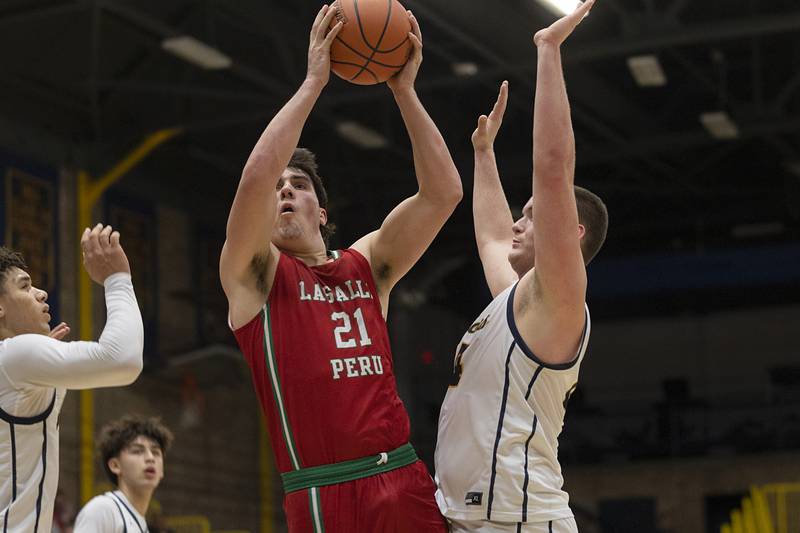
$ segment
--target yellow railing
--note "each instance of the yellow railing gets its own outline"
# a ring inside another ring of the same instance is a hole
[[[730,522],[721,526],[721,533],[793,533],[800,532],[800,483],[781,483],[752,487],[749,495],[743,498],[741,508],[732,511]]]
[[[210,522],[205,516],[199,515],[187,515],[183,516],[177,516],[167,517],[164,519],[166,526],[176,533],[252,533],[248,530],[212,530]]]
[[[211,533],[211,526],[209,521],[205,516],[197,515],[188,515],[184,516],[175,516],[165,518],[166,526],[178,533]]]

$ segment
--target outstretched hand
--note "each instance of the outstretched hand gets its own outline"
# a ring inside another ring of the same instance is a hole
[[[308,62],[306,79],[324,85],[328,83],[330,76],[330,49],[333,41],[341,30],[343,24],[340,20],[332,29],[330,25],[336,13],[336,8],[328,5],[323,5],[316,17],[311,29],[309,41]]]
[[[48,335],[50,337],[57,340],[63,340],[71,331],[69,326],[64,322],[60,322],[56,327],[52,329]]]
[[[412,31],[408,35],[413,47],[410,55],[404,67],[386,82],[389,87],[393,92],[402,89],[406,89],[413,88],[419,69],[423,59],[422,52],[423,47],[421,31],[417,20],[410,10],[407,12],[412,27]]]
[[[537,47],[547,43],[556,46],[561,45],[589,12],[594,4],[595,0],[586,0],[571,13],[559,19],[548,27],[537,32],[534,37],[534,42]]]
[[[478,120],[478,124],[476,129],[473,133],[471,139],[475,151],[492,149],[497,134],[502,123],[507,104],[508,92],[508,81],[504,81],[501,85],[498,97],[490,114],[488,115],[481,115]]]
[[[98,284],[103,285],[105,279],[113,274],[122,272],[130,274],[130,266],[126,255],[120,244],[120,234],[116,231],[112,231],[112,227],[101,224],[97,224],[93,229],[86,228],[81,238],[81,246],[84,266],[90,278]]]

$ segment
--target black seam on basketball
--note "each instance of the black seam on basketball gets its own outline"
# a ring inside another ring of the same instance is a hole
[[[355,76],[349,79],[352,81],[358,78],[359,76],[365,72],[369,73],[374,79],[375,83],[380,83],[378,76],[365,65],[366,66],[363,66],[361,71]]]
[[[407,35],[403,41],[402,41],[396,46],[390,49],[386,50],[379,49],[375,50],[375,52],[381,54],[385,54],[390,53],[395,51],[409,41],[409,37]]]
[[[337,35],[336,40],[340,41],[343,45],[363,59],[365,59],[383,67],[401,69],[405,64],[399,65],[392,65],[388,64],[378,61],[367,56],[357,50],[350,45],[345,41],[338,36]],[[399,45],[395,49],[385,52],[377,52],[380,53],[388,53],[399,48],[403,44],[409,40],[408,37]]]
[[[372,75],[375,79],[376,83],[380,82],[377,75],[369,69],[362,66],[362,65],[355,63],[340,61],[331,60],[331,63],[339,64],[344,65],[355,66],[353,67],[363,68],[364,71],[360,71],[358,75],[355,76],[348,79],[348,81],[353,81],[359,75],[365,71]]]
[[[354,0],[354,5],[357,17],[359,21],[359,26],[360,32],[364,41],[373,51],[370,57],[357,74],[351,78],[351,81],[357,78],[365,70],[369,71],[367,68],[372,59],[379,48],[388,27],[392,12],[392,0],[388,0],[388,11],[382,32],[375,47],[373,48],[366,39],[366,38],[363,32],[363,28],[360,21],[360,16],[358,8],[358,0]],[[379,79],[375,76],[376,82]]]

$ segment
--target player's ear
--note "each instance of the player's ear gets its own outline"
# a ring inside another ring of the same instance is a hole
[[[579,234],[579,239],[583,239],[586,234],[586,229],[584,225],[580,224],[579,224],[578,228]]]
[[[109,459],[107,464],[110,471],[118,476],[121,472],[121,467],[119,459],[117,457],[113,457]]]
[[[328,216],[327,211],[325,208],[320,208],[320,225],[326,225],[328,220]]]

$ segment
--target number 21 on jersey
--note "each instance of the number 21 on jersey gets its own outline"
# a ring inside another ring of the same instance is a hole
[[[350,316],[347,312],[333,312],[330,319],[337,325],[334,329],[334,335],[337,348],[342,349],[351,348],[355,348],[357,345],[363,347],[372,345],[372,341],[369,336],[363,316],[362,309],[358,308],[353,314],[357,325],[358,333],[358,342],[355,333],[352,332],[352,322]]]

